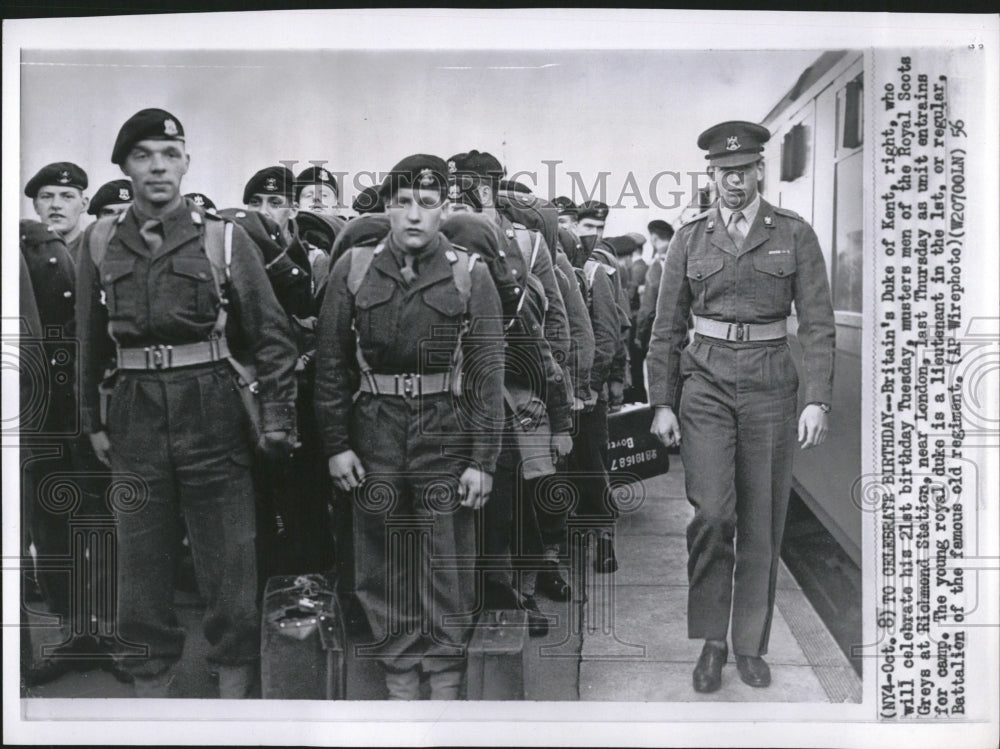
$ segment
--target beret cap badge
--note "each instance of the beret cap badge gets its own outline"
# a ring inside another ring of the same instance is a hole
[[[60,184],[68,184],[70,181],[70,176],[68,170],[61,170],[59,174],[58,180]]]
[[[276,178],[272,177],[268,177],[265,181],[264,185],[264,189],[271,192],[277,191],[278,187]]]
[[[168,136],[174,136],[178,135],[178,129],[177,124],[172,118],[166,118],[163,125],[164,134]]]
[[[130,191],[126,188],[119,188],[118,195],[119,199],[123,201],[131,200]]]

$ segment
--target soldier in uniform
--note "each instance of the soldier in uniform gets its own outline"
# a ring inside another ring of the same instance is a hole
[[[340,213],[343,208],[340,202],[339,187],[335,176],[330,173],[327,169],[314,165],[300,172],[295,179],[295,201],[301,210],[316,213],[330,218],[341,219]]]
[[[475,512],[489,499],[499,446],[499,427],[502,423],[503,347],[500,301],[487,267],[454,248],[438,231],[447,213],[447,166],[441,158],[419,154],[405,158],[392,169],[380,187],[382,202],[387,206],[391,230],[384,243],[348,249],[332,268],[320,315],[317,337],[316,409],[330,473],[339,490],[355,492],[354,526],[356,590],[378,642],[372,647],[384,667],[390,699],[416,699],[421,671],[428,676],[432,699],[457,699],[474,608]]]
[[[117,501],[119,626],[125,640],[146,648],[146,657],[126,659],[138,696],[165,697],[186,636],[174,611],[173,582],[183,519],[192,548],[200,591],[207,602],[202,627],[209,646],[207,658],[218,667],[220,697],[244,698],[252,687],[259,650],[259,622],[254,544],[254,502],[250,471],[253,446],[250,417],[238,392],[229,357],[242,357],[254,366],[259,390],[260,450],[285,454],[295,445],[295,351],[288,322],[269,285],[260,251],[242,230],[202,211],[181,196],[180,183],[189,166],[184,130],[178,118],[161,109],[143,109],[127,120],[118,133],[111,158],[133,182],[134,204],[116,219],[103,219],[87,228],[77,279],[77,317],[81,362],[82,429],[115,478],[140,477],[135,497]],[[104,424],[97,386],[107,352],[117,360],[117,378]],[[231,259],[221,249],[224,235],[231,231]]]
[[[525,289],[533,275],[542,285],[547,305],[544,316],[544,336],[559,367],[567,362],[570,347],[569,330],[565,307],[554,270],[552,255],[541,233],[527,229],[523,224],[514,223],[500,206],[497,197],[504,168],[495,157],[487,152],[471,151],[452,156],[448,162],[451,178],[457,189],[459,199],[467,201],[495,226],[503,256],[512,274]],[[492,608],[514,608],[520,603],[513,583],[511,550],[514,509],[515,482],[503,480],[484,514],[482,550],[487,605]],[[553,425],[552,448],[559,458],[565,456],[571,451],[570,422],[559,415]],[[508,449],[501,454],[501,464],[507,472],[511,468],[509,463],[517,460],[516,451]],[[508,361],[508,387],[516,377],[512,361]],[[565,379],[560,372],[556,385],[566,390]],[[544,382],[544,375],[539,371],[536,382]],[[509,445],[514,436],[509,432],[506,436]],[[518,516],[525,510],[516,507]]]
[[[131,182],[126,179],[117,179],[104,184],[95,193],[89,204],[87,213],[98,218],[109,216],[118,216],[130,206],[133,199]]]
[[[648,224],[647,229],[649,233],[654,253],[646,273],[643,286],[640,291],[639,308],[636,314],[636,343],[644,358],[649,345],[653,320],[656,310],[656,302],[668,245],[674,233],[673,228],[668,222],[656,218]]]
[[[571,199],[565,196],[558,196],[553,201],[553,205],[557,208],[558,214],[558,220],[560,228],[572,231],[575,230],[577,221],[578,211],[577,207]]]
[[[41,222],[53,228],[63,239],[74,262],[77,257],[81,236],[80,220],[90,201],[84,193],[88,186],[88,178],[86,172],[78,166],[70,162],[56,162],[45,166],[28,181],[23,194],[32,199],[34,208]]]
[[[754,687],[768,686],[771,672],[762,656],[767,653],[781,541],[790,489],[796,435],[803,449],[824,442],[832,387],[835,327],[825,264],[814,230],[796,213],[771,205],[758,194],[758,181],[763,178],[762,145],[771,137],[766,128],[750,122],[732,121],[713,126],[701,134],[697,144],[708,151],[709,171],[719,195],[719,203],[681,227],[672,240],[663,273],[647,361],[651,404],[657,408],[650,431],[668,445],[680,443],[688,499],[696,511],[687,529],[689,560],[688,635],[706,641],[693,673],[694,690],[707,693],[720,688],[722,668],[728,658],[727,631],[732,617],[732,643],[741,680]],[[798,322],[797,335],[803,351],[804,408],[796,421],[799,379],[786,338],[786,321],[794,301]],[[694,338],[686,347],[689,315],[693,316]]]

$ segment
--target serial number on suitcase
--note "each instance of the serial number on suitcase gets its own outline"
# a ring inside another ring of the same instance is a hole
[[[653,449],[649,449],[644,451],[613,459],[610,470],[614,471],[634,466],[657,459],[657,450]],[[628,441],[631,442],[631,437]]]

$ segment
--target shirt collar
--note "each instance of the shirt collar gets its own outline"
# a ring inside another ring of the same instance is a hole
[[[748,227],[752,226],[759,210],[761,198],[759,192],[750,204],[741,210],[747,223]],[[730,218],[734,211],[726,206],[720,200],[719,208],[724,226],[729,227]]]

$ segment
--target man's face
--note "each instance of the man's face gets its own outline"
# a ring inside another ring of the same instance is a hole
[[[572,215],[566,214],[558,215],[558,223],[560,227],[572,231],[577,231],[577,224],[576,220]]]
[[[127,210],[132,203],[116,203],[106,205],[99,209],[97,213],[97,218],[102,218],[112,216],[118,216]]]
[[[56,186],[42,186],[33,201],[34,208],[41,222],[49,225],[62,236],[72,233],[78,226],[80,217],[87,207],[89,199],[83,196],[82,192],[78,187]]]
[[[321,183],[307,185],[300,191],[298,203],[299,209],[330,217],[335,217],[338,203],[338,195],[329,185]]]
[[[669,245],[669,240],[662,236],[656,233],[651,233],[651,241],[655,254],[662,254],[666,252]]]
[[[401,188],[391,198],[387,206],[393,240],[407,250],[417,251],[428,245],[438,232],[441,224],[449,212],[449,202],[441,196],[437,190],[417,188]]]
[[[754,200],[758,193],[758,183],[763,177],[764,168],[762,159],[754,163],[732,167],[710,167],[710,175],[716,187],[720,200],[730,209],[735,211],[745,208]]]
[[[577,235],[581,237],[594,235],[598,238],[603,238],[605,224],[604,220],[589,217],[581,219],[577,223],[577,227],[576,231]]]
[[[122,171],[132,180],[136,204],[148,203],[153,206],[161,206],[169,204],[177,198],[180,192],[180,184],[189,167],[190,158],[185,149],[185,142],[177,140],[158,140],[150,139],[140,141],[134,145],[122,165]]]
[[[246,206],[251,210],[265,215],[274,221],[284,233],[287,229],[289,220],[294,217],[297,212],[296,204],[287,196],[272,194],[263,194],[259,193],[252,195]]]

